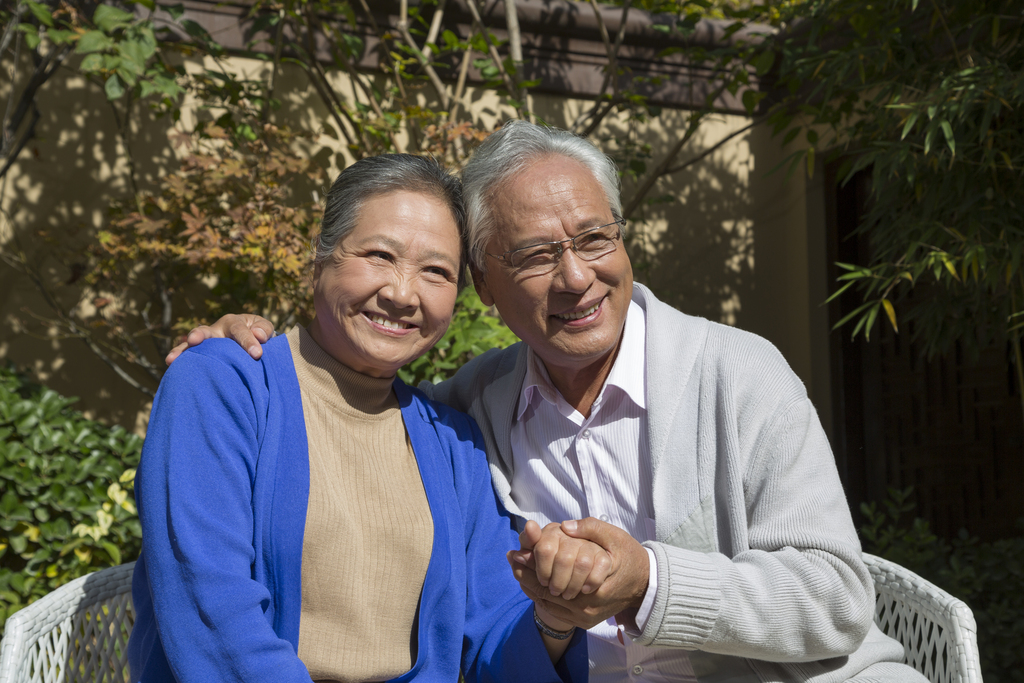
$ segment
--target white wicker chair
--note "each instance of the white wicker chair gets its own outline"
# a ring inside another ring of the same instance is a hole
[[[130,590],[134,562],[91,574],[73,581],[11,616],[5,624],[5,635],[0,646],[0,683],[75,683],[79,682],[108,683],[128,681],[126,653],[127,640],[134,620]],[[863,556],[875,583],[876,595],[875,621],[881,629],[905,645],[907,662],[934,683],[981,683],[975,620],[967,605],[903,567],[867,553]]]
[[[863,557],[874,582],[876,594],[875,621],[883,631],[903,644],[906,653],[905,662],[924,674],[932,683],[982,683],[977,642],[977,626],[970,608],[963,602],[905,568],[882,558],[865,553]]]
[[[0,648],[0,683],[123,683],[128,681],[127,656],[127,642],[134,620],[131,595],[132,562],[81,577],[57,589],[11,616],[4,625],[4,635]]]

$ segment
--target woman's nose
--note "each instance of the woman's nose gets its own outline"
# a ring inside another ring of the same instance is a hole
[[[400,271],[396,271],[385,285],[380,291],[381,295],[394,306],[400,308],[408,308],[418,306],[418,295],[412,279],[407,274]]]

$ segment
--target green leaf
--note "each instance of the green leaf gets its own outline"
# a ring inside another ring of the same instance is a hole
[[[141,5],[147,9],[154,12],[156,8],[156,4],[154,0],[128,0],[129,3]]]
[[[117,74],[113,74],[106,80],[104,88],[108,100],[113,101],[120,99],[126,91],[118,78]]]
[[[766,50],[758,55],[752,62],[758,76],[762,76],[768,73],[775,61],[775,52],[771,50]]]
[[[904,140],[913,128],[919,117],[919,112],[913,112],[908,118],[903,128],[900,140]]]
[[[92,30],[83,34],[79,39],[75,51],[79,54],[85,54],[102,51],[113,47],[113,42],[103,31]]]
[[[133,14],[107,4],[100,4],[97,8],[93,16],[93,23],[105,32],[109,33],[119,28],[123,28],[129,25],[135,18]]]
[[[753,114],[757,108],[758,104],[767,94],[752,89],[748,89],[744,91],[741,99],[744,107],[749,114]]]
[[[124,64],[138,75],[142,74],[145,68],[145,64],[147,60],[146,47],[138,41],[130,40],[124,40],[118,46],[118,50],[122,57]]]
[[[825,300],[824,304],[829,303],[840,296],[848,289],[856,283],[854,281],[850,281],[845,284],[836,291]]]
[[[54,27],[54,23],[52,15],[48,7],[33,0],[26,0],[26,3],[32,13],[40,23],[50,28]]]
[[[73,42],[77,39],[77,34],[69,30],[49,29],[46,34],[50,41],[57,45],[67,44]]]
[[[943,120],[939,123],[951,152],[955,155],[956,149],[955,139],[951,125],[948,120]]]
[[[40,43],[41,39],[38,33],[26,33],[25,38],[25,42],[27,47],[32,50],[36,49]]]
[[[183,4],[180,3],[175,5],[162,6],[163,9],[168,12],[168,13],[174,21],[178,21],[185,12],[185,9]]]
[[[122,555],[120,549],[112,543],[108,541],[103,541],[101,545],[110,557],[114,565],[120,565],[122,562]]]

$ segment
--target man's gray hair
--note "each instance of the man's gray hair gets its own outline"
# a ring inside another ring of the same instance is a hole
[[[487,138],[473,153],[462,173],[469,230],[470,259],[474,266],[483,271],[486,244],[494,234],[497,222],[490,205],[496,190],[510,181],[536,159],[547,156],[562,156],[578,162],[590,171],[603,190],[615,219],[621,218],[620,180],[615,163],[587,140],[559,128],[541,126],[521,120],[512,120]]]
[[[355,228],[364,203],[375,197],[397,191],[417,192],[437,198],[449,209],[458,229],[460,243],[459,288],[464,284],[467,256],[467,222],[461,182],[433,158],[406,154],[387,154],[360,159],[339,174],[326,195],[320,233],[313,239],[314,263],[320,264],[326,261],[334,252],[340,242]]]

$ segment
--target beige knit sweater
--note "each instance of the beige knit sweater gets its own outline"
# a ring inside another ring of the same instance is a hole
[[[408,671],[415,662],[417,640],[413,628],[431,550],[433,534],[432,519],[415,458],[389,379],[373,378],[351,370],[326,353],[303,327],[297,327],[287,334],[300,386],[309,450],[310,485],[302,555],[302,603],[298,653],[314,681],[383,681]]]

